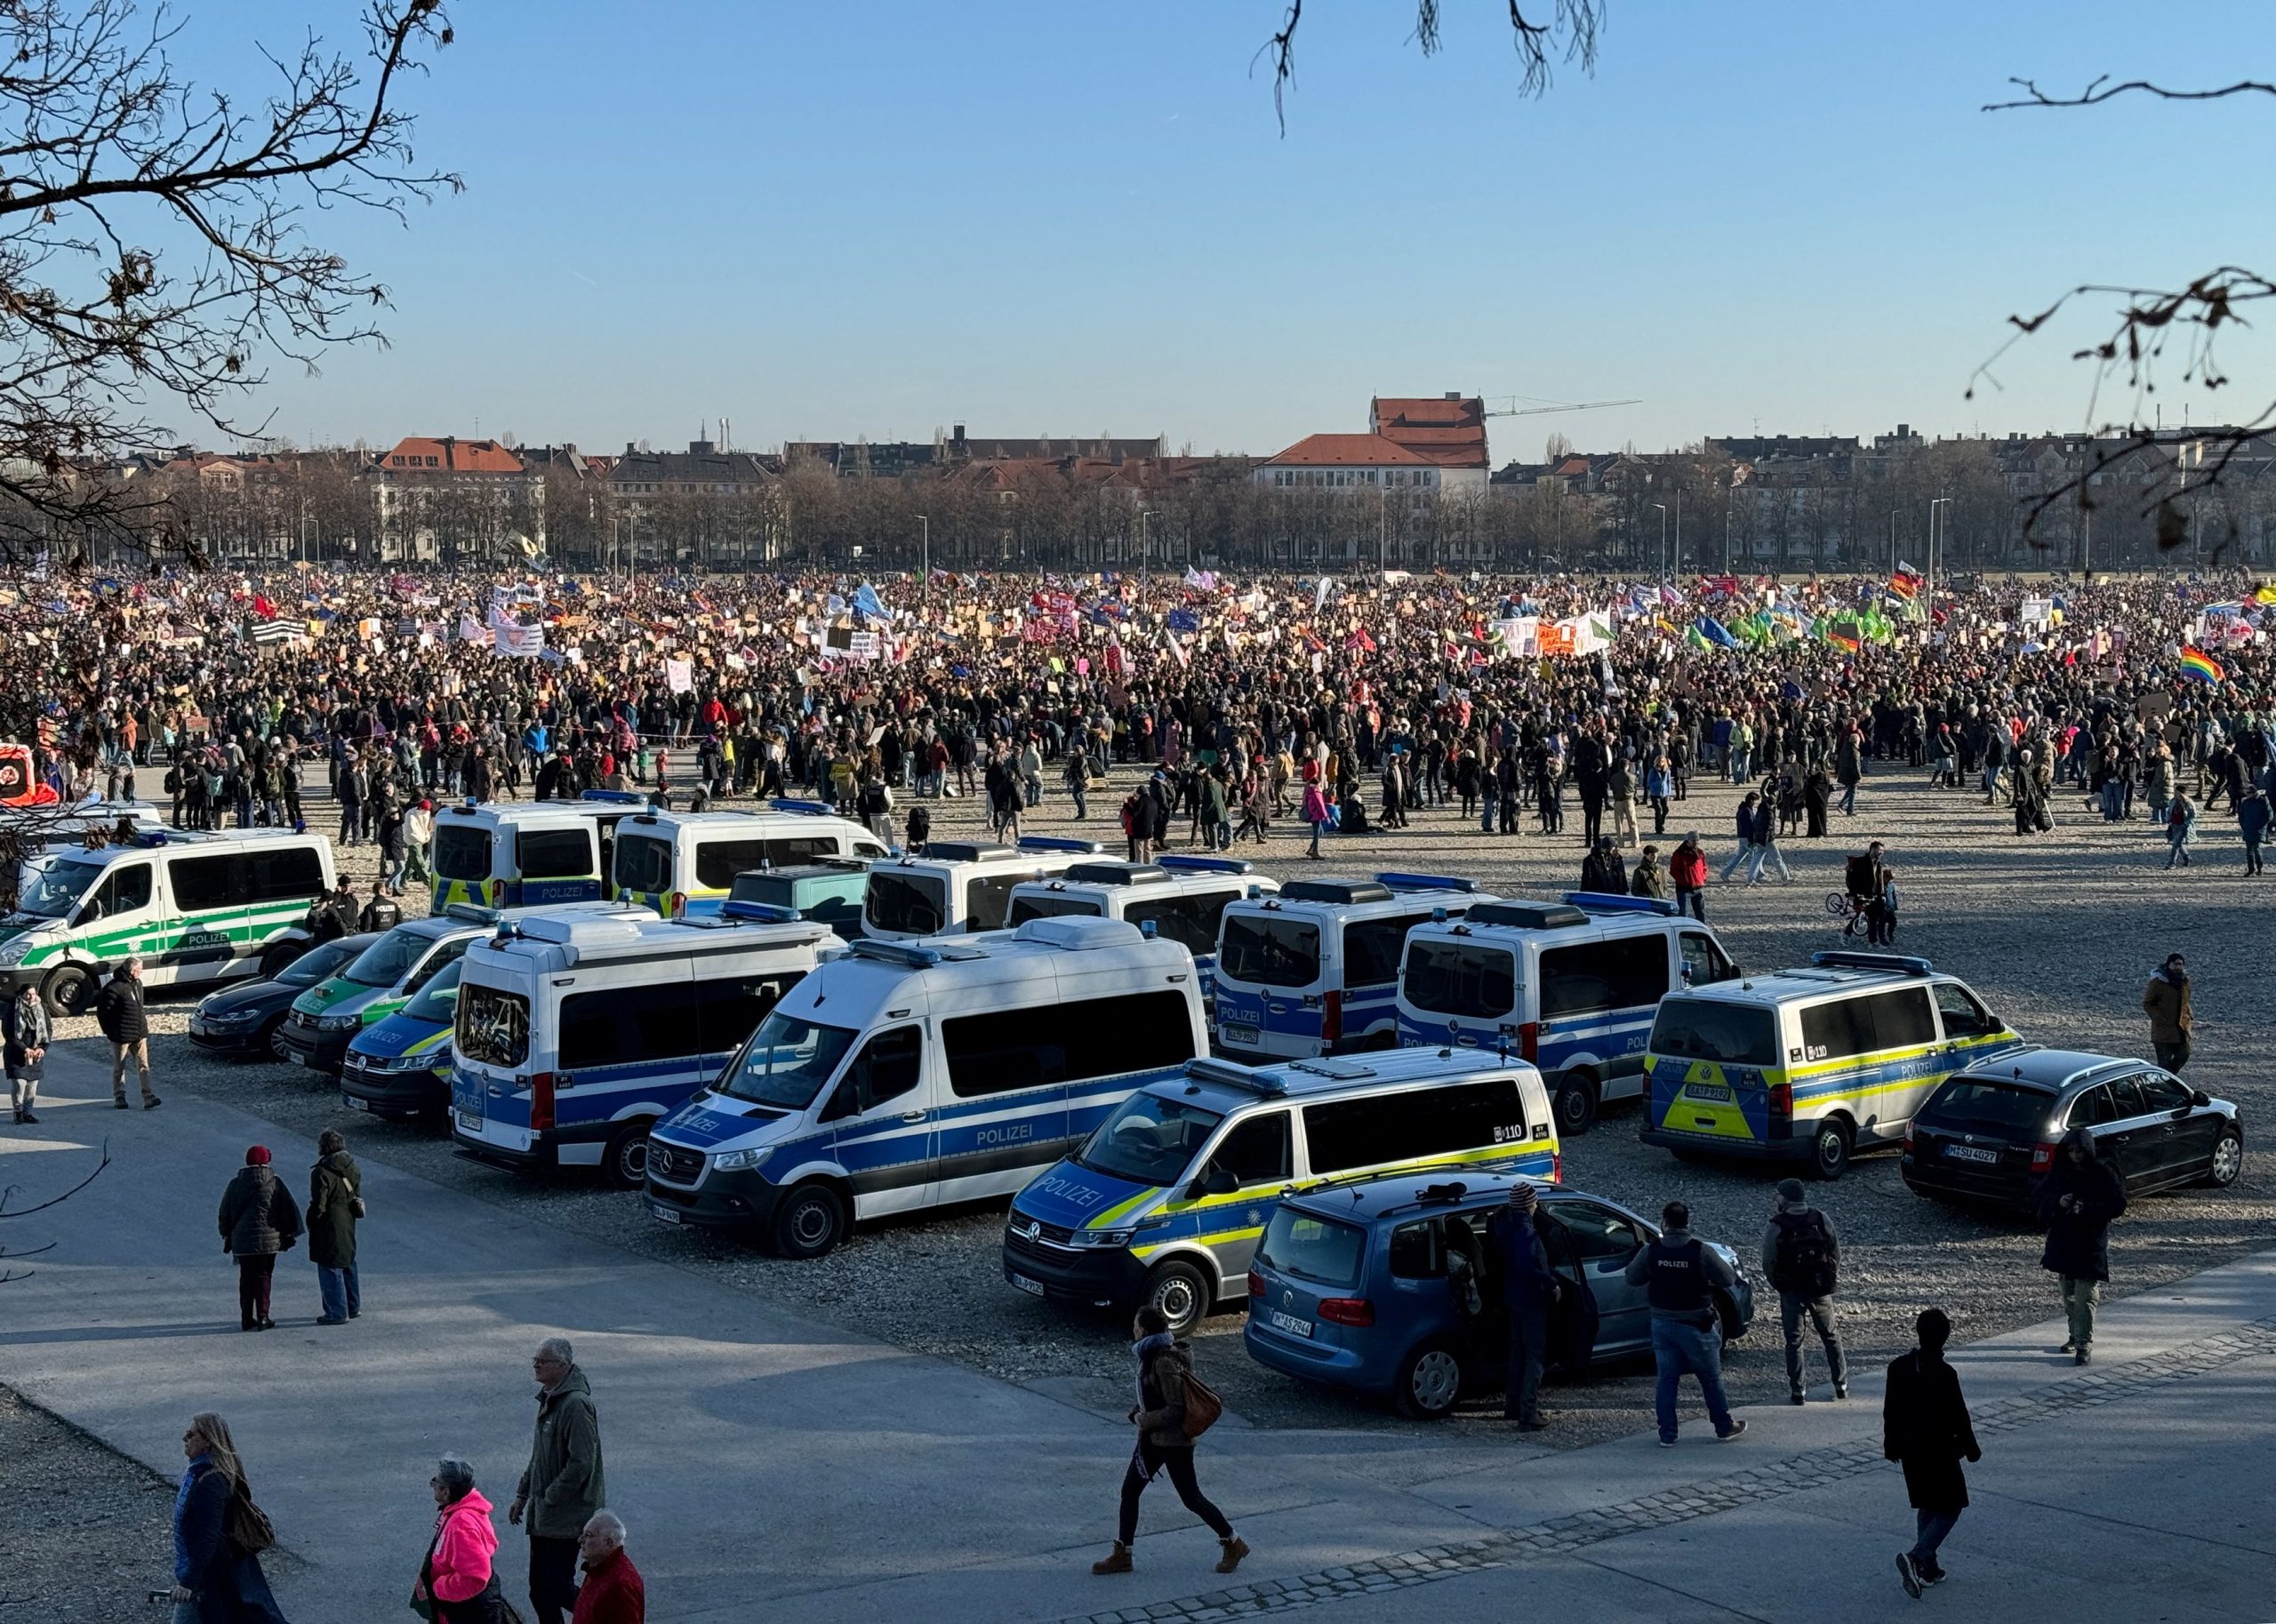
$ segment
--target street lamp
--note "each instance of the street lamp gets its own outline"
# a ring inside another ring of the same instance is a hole
[[[1938,508],[1951,504],[1954,500],[1947,496],[1931,500],[1929,507],[1927,584],[1932,603],[1935,596],[1938,558],[1942,540],[1939,525]]]
[[[929,603],[929,518],[927,515],[917,515],[920,526],[921,570],[921,595],[924,602]]]
[[[1379,489],[1379,573],[1387,572],[1388,507],[1389,481],[1387,473]]]
[[[1664,582],[1667,576],[1667,528],[1668,510],[1664,505],[1657,502],[1649,505],[1660,514],[1660,545],[1662,578]]]
[[[1146,545],[1145,523],[1151,511],[1142,508],[1137,512],[1137,535],[1139,561],[1142,578],[1146,574],[1148,566],[1148,557]]]

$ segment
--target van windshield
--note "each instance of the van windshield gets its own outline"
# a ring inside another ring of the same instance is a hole
[[[635,836],[620,832],[613,848],[613,878],[619,889],[636,892],[660,893],[672,890],[673,846],[669,841],[651,836]]]
[[[722,1073],[715,1091],[732,1097],[792,1110],[803,1110],[813,1101],[838,1067],[858,1034],[847,1028],[823,1025],[778,1010],[769,1013]]]
[[[1651,1052],[1673,1058],[1703,1060],[1720,1063],[1771,1068],[1780,1064],[1774,1012],[1768,1009],[1711,1000],[1670,997],[1662,1000],[1648,1045]]]
[[[1078,1165],[1111,1177],[1147,1186],[1162,1187],[1177,1182],[1222,1119],[1222,1115],[1142,1091],[1131,1096],[1093,1135],[1073,1159]]]
[[[922,935],[941,933],[947,928],[946,886],[940,877],[907,872],[873,869],[868,880],[863,916],[871,928],[883,932]]]
[[[403,1012],[410,1018],[437,1024],[447,1024],[452,1020],[464,964],[462,959],[454,962],[436,974],[405,1008]]]
[[[449,880],[475,881],[489,878],[491,870],[489,830],[479,825],[438,820],[434,839],[433,866],[439,877]]]
[[[530,1007],[526,997],[516,991],[478,984],[462,988],[455,1011],[453,1045],[457,1056],[473,1062],[503,1068],[519,1068],[527,1060]]]
[[[1313,985],[1319,974],[1319,935],[1316,924],[1266,913],[1227,913],[1223,918],[1217,976],[1219,980],[1271,987],[1297,988]]]
[[[39,868],[19,899],[18,908],[22,912],[46,917],[63,917],[105,873],[105,865],[58,859]]]
[[[390,988],[404,979],[432,946],[432,938],[404,931],[391,931],[370,947],[341,973],[346,979],[365,987]]]
[[[1405,992],[1409,1002],[1419,1009],[1447,1015],[1500,1020],[1514,1011],[1516,999],[1515,958],[1511,951],[1454,941],[1410,941],[1405,968]]]

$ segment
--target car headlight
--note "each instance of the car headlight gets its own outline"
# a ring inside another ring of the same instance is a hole
[[[713,1152],[709,1157],[712,1170],[721,1172],[751,1170],[760,1166],[771,1156],[773,1146],[759,1148]]]
[[[200,1010],[199,1014],[212,1026],[233,1026],[244,1024],[258,1018],[259,1011],[228,1012],[214,1013]]]
[[[36,945],[30,937],[20,934],[0,945],[0,964],[20,964]]]
[[[320,1016],[313,1023],[317,1030],[331,1032],[354,1031],[364,1024],[360,1014],[348,1013]]]
[[[1169,1222],[1166,1216],[1158,1214],[1141,1220],[1134,1225],[1094,1230],[1076,1229],[1070,1236],[1070,1244],[1078,1247],[1118,1248],[1129,1246],[1138,1233],[1164,1227]]]

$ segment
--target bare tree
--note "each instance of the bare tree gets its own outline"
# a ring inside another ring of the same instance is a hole
[[[1607,0],[1550,0],[1546,6],[1535,0],[1505,0],[1513,44],[1521,67],[1520,94],[1533,98],[1546,93],[1553,80],[1553,58],[1577,64],[1584,73],[1593,72],[1607,12]],[[1295,39],[1303,20],[1304,0],[1290,0],[1282,25],[1259,50],[1257,60],[1272,65],[1274,107],[1284,135],[1286,132],[1284,92],[1294,83]],[[1440,49],[1441,0],[1414,0],[1416,20],[1413,38],[1426,57]]]
[[[129,0],[0,0],[0,557],[23,556],[52,536],[84,542],[110,533],[196,556],[194,541],[166,520],[163,496],[100,478],[104,463],[154,442],[168,411],[236,436],[258,430],[228,419],[272,352],[311,365],[328,347],[379,338],[365,313],[385,304],[385,289],[309,236],[309,223],[325,210],[351,204],[399,213],[406,201],[460,188],[457,176],[416,164],[411,118],[396,105],[404,77],[453,36],[439,0],[368,0],[357,55],[338,54],[310,33],[295,51],[260,53],[270,83],[254,93],[192,84],[167,55],[181,25],[165,10]]]
[[[0,1188],[0,1220],[20,1219],[61,1205],[90,1186],[111,1164],[106,1140],[95,1167],[76,1184],[55,1196],[24,1207],[15,1204],[21,1192],[16,1185]],[[0,1286],[25,1278],[34,1271],[12,1267],[16,1261],[50,1251],[55,1243],[12,1249],[0,1241]]]

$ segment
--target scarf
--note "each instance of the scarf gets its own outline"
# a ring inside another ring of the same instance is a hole
[[[1133,1384],[1138,1407],[1142,1412],[1146,1408],[1143,1389],[1143,1371],[1148,1358],[1174,1346],[1174,1339],[1167,1332],[1150,1335],[1133,1344],[1132,1348],[1137,1367]]]

